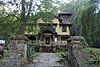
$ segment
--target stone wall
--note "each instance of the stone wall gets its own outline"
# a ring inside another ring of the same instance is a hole
[[[92,64],[90,65],[86,63],[87,61],[86,60],[88,57],[86,53],[81,49],[83,49],[85,45],[82,44],[80,40],[84,40],[84,38],[80,36],[74,36],[68,39],[68,53],[69,51],[68,59],[68,63],[69,67],[94,67],[96,66]]]
[[[17,36],[13,36],[9,37],[11,38],[10,48],[9,46],[10,51],[9,49],[10,53],[9,51],[10,55],[10,59],[15,61],[15,63],[14,63],[17,67],[21,67],[21,65],[25,63],[26,61],[27,63],[27,37],[26,37],[23,35],[15,35]],[[12,65],[12,67],[13,67],[13,66]]]

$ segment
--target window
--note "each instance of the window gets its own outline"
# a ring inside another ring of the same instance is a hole
[[[60,20],[64,20],[62,21],[66,20],[66,21],[70,18],[67,16],[61,16],[60,18],[62,19]]]
[[[67,32],[66,26],[62,26],[62,32]]]

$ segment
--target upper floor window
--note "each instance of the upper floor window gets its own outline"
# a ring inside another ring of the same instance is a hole
[[[62,32],[67,32],[67,30],[66,26],[62,26]]]

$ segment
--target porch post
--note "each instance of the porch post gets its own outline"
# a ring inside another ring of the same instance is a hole
[[[55,34],[53,34],[53,51],[57,50],[56,49],[55,46],[56,48],[55,41]]]
[[[40,33],[40,46],[39,51],[42,51],[42,45],[43,47],[42,38],[42,33]]]

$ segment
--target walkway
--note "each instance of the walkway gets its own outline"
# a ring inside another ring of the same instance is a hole
[[[32,65],[31,66],[29,65],[29,66],[27,66],[27,67],[67,67],[67,66],[64,66],[62,64],[59,64],[59,63],[55,62],[61,59],[61,58],[52,53],[41,53],[40,56],[33,60],[34,62],[39,62],[36,64],[34,66]],[[26,67],[26,66],[25,66]]]

